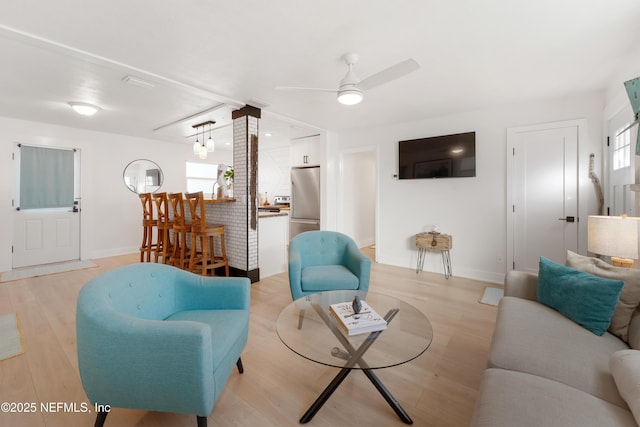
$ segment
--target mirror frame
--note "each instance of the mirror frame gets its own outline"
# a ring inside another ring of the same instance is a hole
[[[123,181],[128,190],[136,194],[149,193],[155,193],[160,189],[164,181],[164,175],[162,170],[158,164],[148,159],[136,159],[127,164],[123,172]],[[140,176],[139,172],[140,170],[140,166],[147,166],[144,170],[145,174],[143,177],[145,181],[138,183],[137,180]],[[145,182],[147,177],[154,179],[154,174],[158,185],[149,185]],[[134,183],[128,182],[128,178],[132,178],[130,177],[136,178],[136,182]],[[149,172],[153,172],[150,176]]]

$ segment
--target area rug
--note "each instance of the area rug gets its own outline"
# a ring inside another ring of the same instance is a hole
[[[495,306],[497,306],[500,300],[504,294],[504,289],[496,287],[486,286],[482,295],[479,301],[480,303]]]
[[[7,359],[24,353],[24,346],[22,342],[22,337],[18,315],[15,313],[10,313],[8,314],[0,315],[0,360]]]
[[[3,273],[0,277],[0,282],[4,282],[40,276],[82,269],[95,267],[98,266],[88,259],[84,261],[76,261],[52,264],[16,269]]]

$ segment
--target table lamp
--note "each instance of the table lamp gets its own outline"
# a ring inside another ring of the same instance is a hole
[[[639,223],[640,218],[624,216],[588,216],[588,250],[593,253],[611,257],[611,264],[620,267],[632,267],[635,259],[639,259],[639,252],[638,248],[639,238],[638,233],[640,229]]]

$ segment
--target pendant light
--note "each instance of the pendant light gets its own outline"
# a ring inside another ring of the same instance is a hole
[[[208,153],[213,153],[215,149],[214,141],[211,136],[211,126],[215,124],[215,121],[208,121],[193,125],[192,126],[196,131],[196,140],[193,146],[193,153],[201,159],[207,159]],[[209,137],[205,144],[205,126],[209,124]],[[200,128],[202,128],[202,142],[199,141]]]
[[[204,139],[204,126],[202,126],[203,132],[203,140],[201,145],[199,148],[199,158],[205,160],[203,159],[207,159],[207,150]]]
[[[206,148],[208,152],[212,153],[215,151],[215,147],[213,139],[211,137],[211,123],[209,123],[209,137],[206,144]]]
[[[193,145],[193,151],[194,155],[198,155],[200,151],[200,144],[198,140],[199,127],[196,130],[196,140]],[[195,127],[197,126],[192,126]]]

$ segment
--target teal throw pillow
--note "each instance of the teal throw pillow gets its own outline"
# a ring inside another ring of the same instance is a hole
[[[588,273],[555,263],[541,256],[539,264],[539,269],[537,293],[537,301],[557,310],[568,318],[599,336],[603,335],[608,328],[622,289],[624,285],[624,281],[601,278]]]

